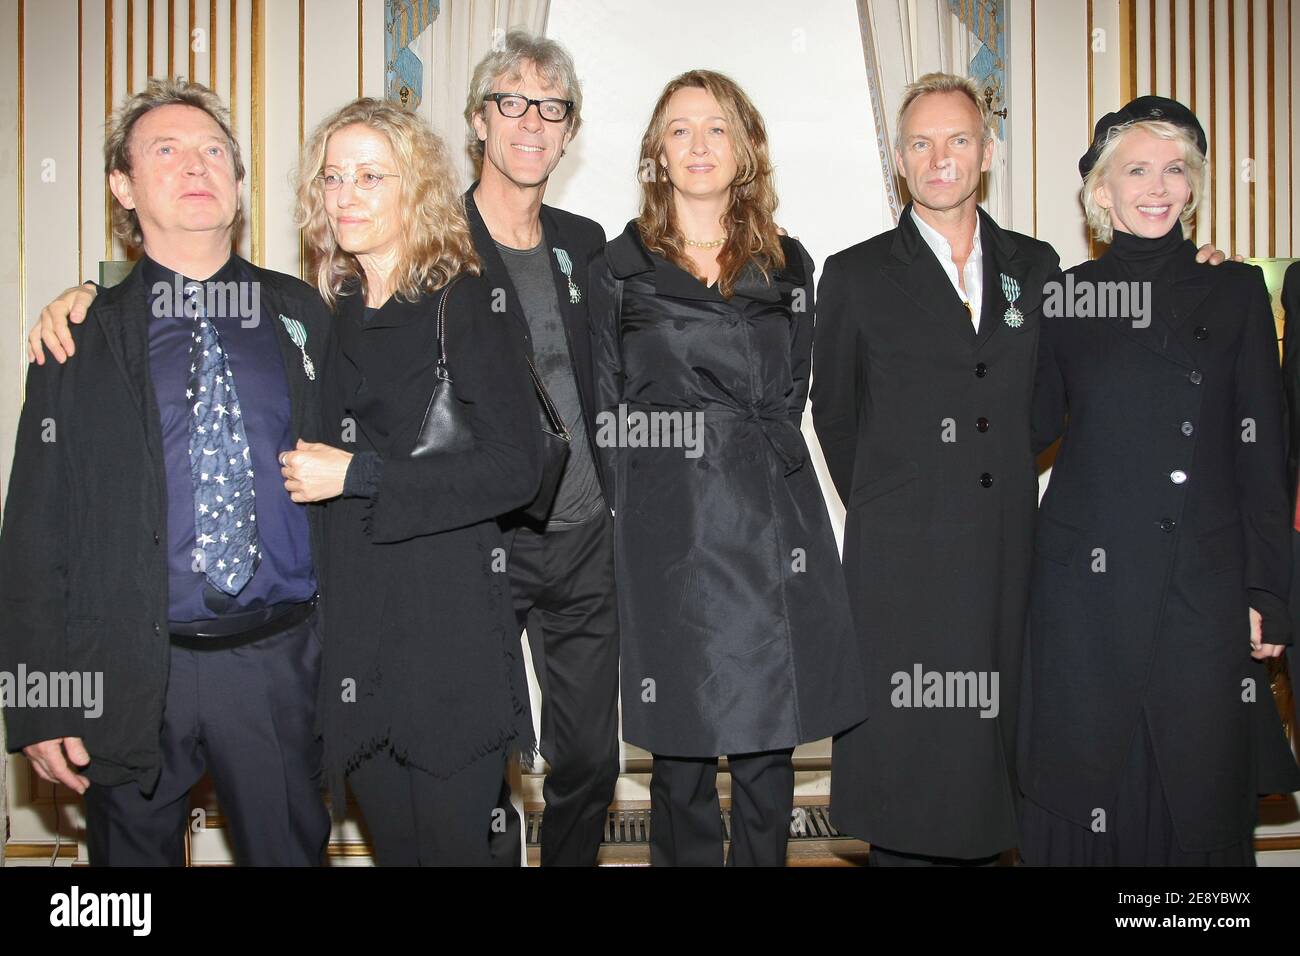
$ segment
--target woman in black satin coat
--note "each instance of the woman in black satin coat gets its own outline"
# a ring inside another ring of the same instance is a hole
[[[592,265],[598,446],[615,510],[616,572],[621,628],[623,738],[653,752],[651,858],[655,865],[721,865],[724,837],[715,782],[718,756],[728,755],[732,789],[729,865],[783,865],[793,802],[792,748],[847,728],[865,717],[865,700],[845,587],[829,517],[799,425],[807,394],[813,328],[813,266],[799,242],[780,235],[771,217],[776,203],[762,120],[736,84],[715,73],[695,70],[672,81],[659,100],[642,143],[643,189],[642,212]],[[652,415],[677,416],[676,447],[648,447],[617,422],[653,422]]]
[[[1277,342],[1266,287],[1257,268],[1230,262],[1217,269],[1198,264],[1183,227],[1194,211],[1205,169],[1205,136],[1194,116],[1174,101],[1147,96],[1100,120],[1092,147],[1080,163],[1089,222],[1098,238],[1112,244],[1105,255],[1069,271],[1055,313],[1042,323],[1034,411],[1035,443],[1042,448],[1063,435],[1037,526],[1021,734],[1021,856],[1030,865],[1252,865],[1258,793],[1296,789],[1300,776],[1286,748],[1262,661],[1291,641],[1286,601],[1290,579],[1289,511]]]

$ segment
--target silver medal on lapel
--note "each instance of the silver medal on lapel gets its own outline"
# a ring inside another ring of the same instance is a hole
[[[299,348],[302,356],[304,371],[309,380],[315,381],[314,366],[305,349],[307,334],[305,327],[302,323],[281,314],[279,316],[295,346]]]
[[[557,247],[553,250],[561,270],[566,276],[571,303],[575,304],[580,302],[582,298],[581,291],[572,278],[572,271],[573,267],[571,259],[566,251]]]
[[[1015,302],[1019,298],[1021,291],[1017,280],[1005,274],[1000,274],[1000,280],[1002,291],[1008,302],[1008,307],[1004,315],[1004,323],[1011,328],[1020,328],[1024,320],[1023,313],[1016,307]]]

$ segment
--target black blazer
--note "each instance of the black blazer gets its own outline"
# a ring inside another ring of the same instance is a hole
[[[95,784],[112,785],[134,779],[151,790],[160,770],[159,740],[169,663],[166,492],[160,421],[149,365],[147,293],[139,263],[121,284],[101,290],[83,324],[71,327],[78,354],[73,362],[30,365],[0,543],[0,669],[12,672],[22,663],[29,671],[100,671],[104,674],[102,715],[86,720],[79,709],[15,708],[6,711],[9,749],[16,751],[32,743],[65,736],[81,736],[92,759],[86,774]],[[310,441],[318,436],[318,380],[307,377],[301,355],[278,316],[298,319],[308,331],[304,348],[319,369],[325,355],[331,320],[317,292],[299,279],[246,264],[261,287],[261,318],[275,327],[289,389],[294,430]],[[319,508],[309,510],[314,555],[320,555]]]
[[[554,207],[543,205],[540,214],[546,246],[551,252],[552,272],[563,317],[573,368],[586,426],[594,449],[595,409],[588,307],[590,291],[589,268],[592,259],[605,248],[605,235],[600,225],[594,221]],[[484,277],[492,288],[495,308],[498,290],[504,293],[506,310],[518,321],[527,343],[528,355],[532,355],[531,333],[505,264],[474,200],[474,193],[478,186],[477,180],[465,193],[464,200],[474,245],[484,267]],[[575,302],[556,250],[566,251],[571,265],[571,276],[579,300]],[[603,476],[597,468],[598,478],[607,497]]]

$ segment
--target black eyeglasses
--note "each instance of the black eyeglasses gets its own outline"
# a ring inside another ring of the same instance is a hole
[[[508,118],[519,118],[525,115],[529,108],[535,105],[541,118],[550,122],[563,122],[574,105],[572,101],[555,98],[537,99],[530,99],[518,93],[494,93],[485,96],[484,101],[495,101],[500,114]]]

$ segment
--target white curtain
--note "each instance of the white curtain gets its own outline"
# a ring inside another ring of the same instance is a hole
[[[869,87],[876,121],[878,146],[884,173],[886,197],[896,222],[906,200],[905,186],[898,174],[893,156],[896,117],[905,87],[925,73],[938,71],[966,75],[979,41],[953,12],[948,0],[857,0]],[[980,204],[997,220],[1007,221],[1004,214],[1009,214],[1009,187],[1006,143],[995,135],[993,164],[984,178]],[[1002,104],[994,101],[995,110]]]
[[[463,115],[469,83],[475,66],[509,31],[517,28],[539,35],[544,33],[550,0],[442,0],[440,14],[429,29],[417,39],[414,47],[424,64],[424,87],[419,109],[450,147],[463,187],[473,180],[473,166],[466,150],[468,128]]]

